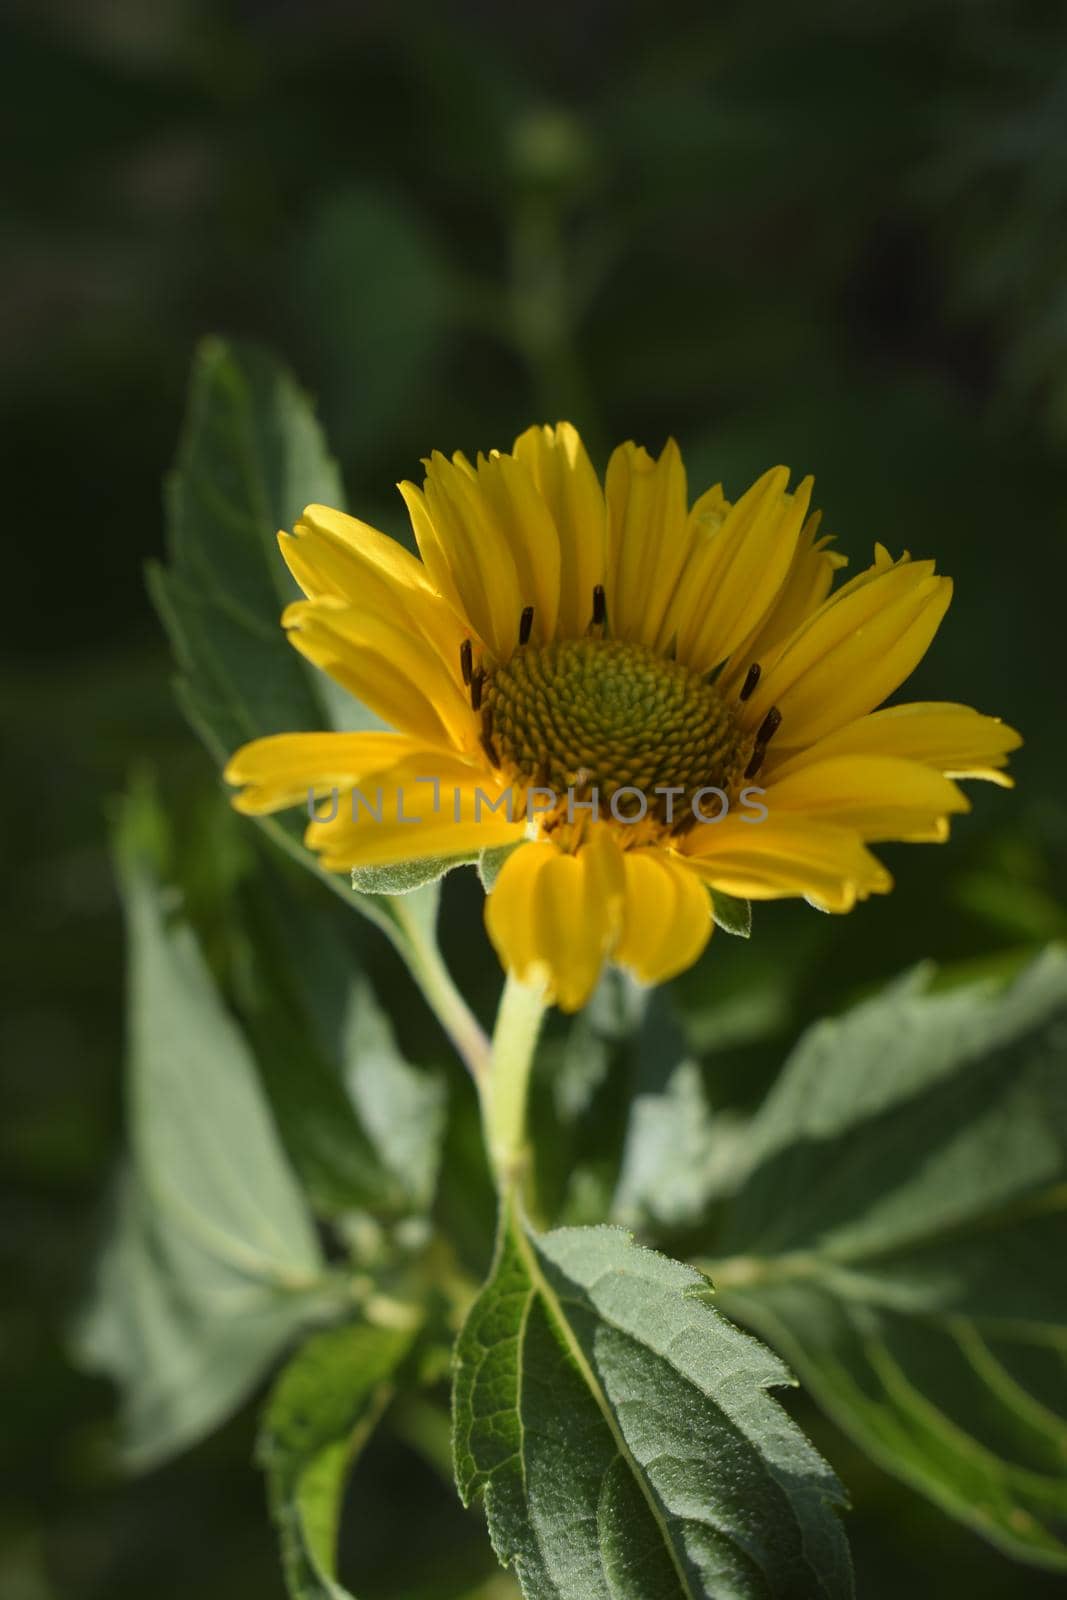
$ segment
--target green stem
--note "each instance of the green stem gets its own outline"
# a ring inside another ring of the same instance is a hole
[[[480,1089],[489,1071],[490,1047],[486,1035],[448,971],[435,938],[418,917],[405,904],[405,897],[398,896],[393,903],[393,912],[398,932],[389,934],[432,1010]]]
[[[529,1079],[546,1005],[543,985],[524,985],[509,973],[501,997],[493,1038],[489,1072],[483,1086],[483,1117],[489,1157],[499,1188],[504,1192],[520,1181],[528,1166],[527,1114]]]

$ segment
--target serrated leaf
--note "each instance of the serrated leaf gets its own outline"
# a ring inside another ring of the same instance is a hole
[[[220,767],[242,743],[270,734],[332,728],[355,730],[382,726],[379,719],[327,676],[314,670],[290,645],[279,622],[285,605],[300,594],[277,549],[277,530],[291,528],[307,504],[321,502],[343,508],[343,487],[308,399],[282,365],[259,347],[212,338],[202,342],[194,361],[185,421],[176,466],[167,483],[168,564],[148,567],[149,589],[169,637],[179,669],[177,695],[182,709]],[[299,861],[323,874],[302,843],[303,819],[293,814],[255,819],[261,827]],[[331,886],[395,937],[387,903],[348,893],[337,878]]]
[[[284,367],[258,347],[208,339],[198,349],[191,378],[188,408],[176,466],[167,484],[169,566],[151,571],[151,586],[181,668],[187,703],[197,714],[198,729],[221,764],[241,742],[266,734],[328,727],[339,713],[344,726],[369,726],[368,714],[349,696],[340,696],[325,675],[314,674],[287,642],[279,620],[285,604],[299,594],[277,549],[277,530],[291,527],[309,502],[343,506],[343,489],[309,402]]]
[[[928,993],[926,975],[916,975],[837,1021],[822,1023],[805,1036],[751,1129],[747,1178],[728,1220],[721,1263],[709,1263],[724,1309],[752,1326],[784,1354],[834,1419],[883,1465],[1016,1557],[1067,1570],[1067,1286],[1061,1264],[1067,1245],[1067,955],[1051,950],[1005,991],[988,985]]]
[[[116,1228],[102,1259],[95,1305],[83,1319],[80,1347],[84,1359],[109,1371],[124,1388],[127,1458],[138,1466],[161,1460],[205,1433],[244,1397],[295,1331],[334,1299],[311,1217],[264,1101],[250,1050],[221,1001],[192,933],[172,908],[173,898],[159,883],[148,851],[153,832],[151,810],[143,798],[129,804],[119,842],[130,941],[128,1101],[134,1175],[124,1186]]]
[[[792,1380],[773,1354],[726,1322],[706,1301],[706,1284],[698,1273],[634,1244],[624,1231],[607,1227],[563,1229],[538,1237],[506,1210],[493,1273],[471,1310],[458,1342],[454,1385],[454,1436],[457,1483],[465,1503],[483,1491],[494,1548],[503,1564],[513,1566],[527,1600],[730,1600],[851,1595],[849,1552],[834,1509],[843,1497],[833,1474],[766,1390]]]
[[[263,1413],[256,1457],[267,1476],[270,1504],[279,1532],[287,1589],[294,1600],[351,1600],[350,1592],[337,1580],[336,1563],[338,1528],[347,1473],[370,1435],[390,1397],[392,1376],[412,1345],[413,1331],[358,1323],[330,1329],[311,1337],[279,1376]]]

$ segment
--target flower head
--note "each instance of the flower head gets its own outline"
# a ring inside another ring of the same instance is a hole
[[[650,983],[673,976],[698,958],[714,928],[710,889],[757,900],[800,895],[822,909],[841,913],[892,881],[866,845],[886,839],[943,841],[951,814],[969,809],[956,778],[1011,782],[1002,771],[1019,735],[964,705],[928,701],[878,709],[922,659],[948,606],[952,584],[929,561],[895,560],[879,545],[871,568],[830,592],[843,561],[809,512],[811,479],[790,490],[787,469],[772,468],[732,504],[717,485],[689,505],[681,454],[671,441],[656,460],[630,442],[613,452],[602,487],[573,426],[529,428],[507,454],[429,459],[423,488],[402,484],[421,559],[367,525],[328,507],[311,506],[280,547],[304,595],[282,617],[294,645],[380,716],[393,732],[279,734],[244,746],[226,768],[240,810],[263,813],[330,795],[330,813],[310,822],[306,842],[336,871],[512,846],[487,902],[487,929],[504,963],[524,978],[543,980],[565,1010],[583,1005],[608,958]]]

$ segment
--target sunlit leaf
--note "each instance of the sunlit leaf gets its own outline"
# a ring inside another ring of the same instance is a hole
[[[346,1477],[390,1397],[392,1378],[412,1343],[412,1330],[359,1323],[334,1328],[311,1337],[278,1378],[263,1415],[256,1457],[267,1475],[270,1503],[279,1532],[286,1583],[292,1600],[350,1600],[350,1591],[339,1582],[336,1569],[338,1533]]]
[[[714,1312],[700,1274],[634,1244],[624,1231],[607,1227],[563,1229],[538,1237],[506,1211],[493,1273],[467,1318],[457,1349],[454,1404],[456,1474],[464,1502],[483,1491],[493,1545],[502,1563],[513,1566],[528,1600],[669,1600],[843,1597],[853,1593],[847,1546],[835,1510],[842,1496],[833,1474],[766,1390],[792,1380],[776,1357]]]

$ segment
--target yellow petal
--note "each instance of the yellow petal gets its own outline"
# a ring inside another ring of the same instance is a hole
[[[560,546],[560,569],[558,631],[561,637],[580,637],[591,617],[593,588],[604,582],[606,534],[605,502],[600,483],[575,427],[564,421],[553,427],[531,427],[515,440],[514,455],[524,465],[554,520]]]
[[[607,829],[596,830],[575,854],[564,854],[548,841],[526,843],[506,860],[486,905],[486,924],[501,961],[524,982],[545,982],[549,995],[564,1011],[576,1011],[586,1003],[618,937],[624,891],[622,855]]]
[[[479,456],[474,489],[484,502],[486,516],[502,531],[515,564],[521,603],[520,610],[532,605],[534,614],[530,639],[544,644],[555,636],[560,593],[561,553],[558,528],[526,465],[512,456],[494,452],[489,457]],[[519,618],[517,614],[501,619],[503,635],[514,646],[517,640]]]
[[[539,949],[532,910],[535,888],[543,870],[558,853],[557,848],[547,841],[525,843],[504,861],[485,906],[486,926],[492,942],[503,965],[523,982],[547,981],[552,968],[552,962]]]
[[[679,658],[696,671],[708,670],[732,654],[767,614],[790,570],[811,495],[812,480],[807,477],[793,494],[787,493],[789,470],[779,466],[767,472],[731,507],[720,525],[697,537],[679,582],[668,628],[677,633]]]
[[[725,496],[722,484],[718,483],[712,486],[697,498],[690,509],[687,532],[691,554],[695,544],[704,540],[721,526],[732,508]]]
[[[948,815],[969,811],[970,803],[952,780],[921,762],[880,755],[862,756],[846,755],[804,764],[786,776],[766,780],[764,802],[772,818],[795,812],[856,830],[868,842],[893,839],[943,841],[948,833]]]
[[[624,853],[625,891],[622,932],[613,959],[630,969],[639,980],[650,985],[663,982],[689,967],[701,954],[713,929],[710,900],[703,884],[693,872],[665,852],[655,849],[634,849]]]
[[[291,641],[298,650],[381,716],[388,723],[424,743],[473,750],[477,745],[477,726],[458,673],[449,673],[435,648],[388,614],[376,613],[325,596],[319,600],[294,602],[282,616]]]
[[[645,449],[628,442],[614,450],[607,469],[605,487],[608,521],[608,544],[606,588],[608,630],[613,637],[653,645],[658,640],[670,600],[686,558],[687,497],[685,472],[678,446],[671,439],[655,462]]]
[[[410,755],[386,770],[367,774],[351,792],[340,796],[336,814],[310,823],[304,836],[308,846],[318,852],[326,869],[341,871],[363,865],[389,865],[412,860],[474,854],[482,849],[519,842],[525,834],[525,817],[514,810],[508,820],[507,793],[491,769],[479,772],[471,765],[432,751]]]
[[[1002,769],[1010,752],[1022,745],[1020,734],[997,718],[985,715],[965,705],[946,702],[912,702],[885,708],[852,721],[809,747],[772,766],[775,782],[813,763],[839,756],[887,755],[922,762],[953,778],[981,778],[1009,788],[1013,781]],[[771,757],[774,762],[776,753],[772,744]]]
[[[501,524],[479,484],[475,470],[459,454],[449,461],[437,452],[429,459],[423,491],[406,482],[400,486],[409,510],[420,552],[434,583],[468,621],[475,636],[498,662],[508,659],[516,644],[521,612],[531,599],[522,593],[519,571],[507,528]]]
[[[802,897],[826,911],[845,912],[872,893],[886,893],[892,886],[891,878],[854,831],[804,817],[779,815],[752,824],[733,814],[718,824],[700,825],[687,836],[681,850],[688,865],[713,887],[744,898],[763,899]]]
[[[224,780],[243,789],[231,801],[237,810],[247,814],[265,814],[306,802],[310,790],[319,798],[335,788],[349,788],[370,773],[382,770],[415,753],[415,743],[409,736],[393,732],[310,732],[269,736],[245,744],[231,758],[224,771]],[[427,764],[434,758],[428,753],[425,758]]]
[[[728,694],[738,686],[753,663],[770,663],[781,645],[825,602],[830,593],[835,572],[848,563],[845,556],[829,548],[831,536],[816,537],[822,513],[814,513],[807,520],[802,529],[788,574],[769,610],[759,621],[748,638],[736,647],[730,665],[720,680],[723,692]]]
[[[952,581],[934,576],[931,562],[905,563],[865,574],[827,601],[784,645],[744,707],[743,722],[748,729],[756,727],[773,704],[781,711],[782,723],[775,737],[775,752],[808,744],[875,708],[912,672],[930,645],[951,599]]]
[[[700,616],[700,608],[706,595],[709,571],[716,558],[715,538],[733,507],[725,497],[721,484],[716,484],[699,496],[690,509],[684,536],[686,554],[662,622],[657,644],[664,648],[671,644],[677,652],[680,639],[683,645],[693,643]]]
[[[434,587],[461,621],[469,635],[480,648],[484,648],[485,642],[476,626],[470,611],[466,606],[452,572],[452,565],[433,518],[424,491],[411,482],[402,481],[397,486],[406,506],[423,565]]]
[[[433,588],[423,565],[390,539],[340,513],[328,513],[325,507],[309,507],[291,535],[279,534],[280,549],[296,581],[310,598],[344,603],[380,617],[430,645],[438,657],[446,677],[460,694],[460,648],[468,633],[452,609]]]
[[[329,507],[313,504],[306,507],[291,536],[284,532],[279,535],[282,551],[298,583],[310,599],[324,593],[359,601],[369,574],[394,584],[402,594],[417,591],[432,594],[429,576],[422,564],[396,541],[358,519]]]

